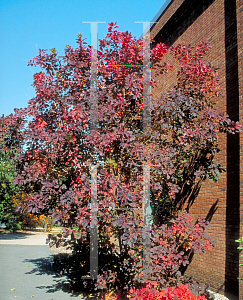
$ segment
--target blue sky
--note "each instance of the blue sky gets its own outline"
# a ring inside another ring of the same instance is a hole
[[[55,47],[59,55],[63,55],[63,50],[66,44],[76,47],[75,42],[77,34],[81,32],[90,44],[90,25],[81,22],[93,21],[102,21],[106,23],[98,25],[98,38],[104,38],[107,31],[107,23],[117,21],[121,31],[129,31],[135,36],[139,37],[142,33],[142,24],[137,24],[134,22],[151,21],[162,6],[166,0],[155,0],[151,1],[135,0],[118,0],[114,1],[98,0],[0,0],[0,25],[1,29],[0,40],[0,65],[1,69],[0,76],[0,115],[7,115],[13,112],[14,108],[26,107],[28,100],[35,96],[34,90],[31,86],[33,79],[33,74],[39,70],[33,67],[27,66],[28,61],[38,54],[38,49],[50,49]]]

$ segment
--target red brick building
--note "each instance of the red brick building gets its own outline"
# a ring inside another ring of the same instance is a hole
[[[243,124],[243,4],[243,0],[167,0],[153,20],[155,24],[151,27],[151,37],[157,43],[162,42],[169,46],[180,44],[195,46],[202,41],[208,41],[212,45],[212,49],[205,59],[218,68],[220,86],[225,94],[220,97],[216,108],[229,114],[230,118]],[[203,255],[195,255],[191,264],[185,274],[208,284],[211,290],[227,295],[233,295],[238,299],[243,299],[243,283],[236,278],[243,275],[243,267],[239,267],[240,257],[235,240],[243,235],[243,158],[242,153],[243,147],[242,138],[243,134],[230,135],[222,134],[219,141],[219,147],[221,151],[217,157],[217,161],[228,170],[220,176],[218,183],[212,183],[208,181],[203,184],[199,194],[190,210],[195,218],[209,218],[211,225],[208,233],[216,239],[216,248]],[[173,86],[173,76],[161,78],[159,87],[151,92],[153,98],[165,90]]]

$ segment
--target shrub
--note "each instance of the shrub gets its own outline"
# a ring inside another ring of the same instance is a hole
[[[188,285],[184,285],[182,284],[177,287],[169,287],[160,291],[160,292],[152,287],[152,284],[149,285],[141,289],[136,289],[138,290],[132,289],[130,291],[131,295],[129,296],[130,300],[206,300],[205,296],[199,296],[201,295],[196,296],[192,294],[190,289]],[[154,282],[154,285],[156,285],[156,282]]]
[[[167,285],[174,285],[178,283],[178,281],[182,279],[183,272],[189,263],[189,258],[194,252],[203,254],[207,250],[211,250],[215,241],[206,234],[205,229],[210,225],[203,220],[198,220],[195,224],[190,214],[184,212],[179,215],[172,223],[171,225],[165,224],[160,227],[153,226],[151,234],[151,272],[147,281],[148,282],[156,280],[159,288],[163,287]],[[133,259],[133,267],[136,271],[136,276],[133,278],[139,282],[145,282],[141,275],[143,272],[142,259],[142,252],[140,251],[129,250],[130,257]]]
[[[119,289],[124,296],[132,286],[138,287],[145,283],[157,282],[157,288],[160,289],[166,286],[174,286],[183,281],[183,268],[189,264],[189,257],[193,252],[203,253],[214,246],[214,240],[209,237],[205,232],[209,224],[202,220],[198,220],[195,224],[190,214],[184,212],[172,221],[170,225],[162,225],[162,227],[153,226],[151,233],[151,274],[145,281],[143,276],[142,253],[142,236],[141,231],[136,242],[126,251],[119,253],[119,248],[109,241],[109,234],[100,238],[98,251],[99,259],[99,279],[95,282],[81,280],[82,275],[88,273],[90,264],[89,249],[90,245],[89,236],[85,239],[75,234],[70,238],[68,230],[63,230],[67,236],[65,239],[61,233],[56,236],[48,235],[52,244],[61,245],[69,245],[73,247],[73,254],[63,266],[63,270],[69,274],[73,287],[83,286],[89,288],[101,289],[105,292],[109,292]]]

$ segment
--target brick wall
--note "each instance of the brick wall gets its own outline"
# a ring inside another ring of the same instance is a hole
[[[243,1],[237,1],[236,4],[237,24],[237,28],[238,50],[238,69],[239,75],[238,79],[239,89],[239,119],[242,125],[243,123],[243,78],[242,74],[243,70]],[[242,183],[243,177],[243,152],[242,139],[243,135],[241,132],[240,137],[240,236],[243,236],[243,220],[242,215],[243,217],[243,187]],[[242,296],[243,292],[243,281],[239,281],[239,287],[241,298]],[[239,274],[240,277],[243,278],[243,267],[240,267]],[[243,264],[241,256],[240,258],[240,262]]]
[[[242,97],[243,81],[242,77],[243,61],[242,57],[243,53],[243,1],[237,0],[199,0],[195,1],[187,0],[173,0],[150,31],[155,43],[162,42],[170,46],[180,44],[196,46],[200,41],[210,41],[212,49],[205,59],[215,66],[219,68],[220,87],[225,94],[218,99],[216,107],[219,111],[228,112],[231,118],[236,121],[240,120],[243,124],[243,106]],[[222,174],[218,182],[214,183],[207,181],[203,184],[201,190],[190,211],[196,219],[209,217],[211,221],[211,226],[208,233],[215,238],[217,242],[214,250],[203,255],[195,255],[193,261],[186,272],[187,276],[191,276],[200,281],[205,282],[210,286],[211,290],[226,294],[233,294],[239,299],[243,299],[243,284],[237,280],[239,273],[243,276],[239,264],[239,253],[237,249],[238,244],[233,241],[243,234],[243,223],[242,218],[243,208],[242,201],[243,190],[240,181],[243,177],[242,139],[242,135],[227,136],[226,134],[221,134],[219,140],[220,153],[215,157],[221,165],[227,168],[227,172]],[[171,73],[161,76],[157,87],[152,92],[153,102],[162,92],[171,88],[175,78]]]

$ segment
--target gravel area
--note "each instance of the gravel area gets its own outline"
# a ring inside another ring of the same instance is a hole
[[[49,247],[49,245],[46,246],[56,255],[65,253],[63,254],[71,254],[72,250],[70,249],[65,248],[67,247],[61,247],[61,246],[57,248],[56,247],[56,246]]]
[[[225,296],[209,290],[208,291],[210,294],[210,296],[214,297],[214,300],[231,300]]]

